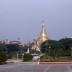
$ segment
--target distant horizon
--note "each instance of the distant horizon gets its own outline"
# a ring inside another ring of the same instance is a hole
[[[13,41],[18,41],[18,39],[19,38],[20,38],[21,41],[24,41],[22,40],[21,39],[20,37],[18,37],[18,38],[17,38],[12,39],[6,38],[1,40],[6,40],[7,39]],[[27,40],[24,42],[28,42],[28,41],[32,42],[33,40],[33,39],[37,39],[40,35],[41,31],[40,30],[39,36],[38,34],[37,38],[33,38],[32,40],[30,41],[31,40]],[[53,40],[59,40],[63,38],[57,39],[53,39],[48,36],[48,37]],[[72,37],[62,37],[65,38],[72,38]],[[45,30],[47,34],[48,35],[48,34],[45,27]],[[41,29],[42,31],[42,27],[41,25]],[[42,22],[44,21],[43,19]]]
[[[58,40],[62,38],[69,37],[67,38],[72,38],[72,0],[1,0],[0,3],[0,40],[6,40],[4,39],[14,40],[18,40],[19,37],[21,41],[26,41],[26,42],[30,41],[30,42],[34,40],[32,39],[37,39],[39,36],[41,31],[42,25],[42,20],[44,20],[46,32],[49,38],[54,40]]]

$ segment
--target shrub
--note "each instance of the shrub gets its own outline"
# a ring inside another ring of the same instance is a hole
[[[29,54],[24,54],[23,61],[28,61],[32,60],[33,56]]]
[[[46,56],[44,55],[40,57],[40,60],[45,59],[46,59]]]
[[[5,62],[7,60],[7,56],[6,53],[0,53],[0,63],[3,62]]]
[[[7,54],[7,58],[10,59],[12,58],[12,55],[11,54]]]

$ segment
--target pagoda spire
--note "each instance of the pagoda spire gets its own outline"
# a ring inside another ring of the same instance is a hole
[[[34,44],[34,49],[38,50],[39,52],[41,48],[41,45],[44,41],[49,40],[49,39],[45,30],[45,28],[44,19],[42,22],[42,29],[40,35]]]
[[[46,38],[47,36],[47,32],[46,34],[45,28],[44,19],[42,22],[42,30],[40,36],[42,38]]]
[[[42,33],[45,33],[45,28],[44,19],[42,22]]]

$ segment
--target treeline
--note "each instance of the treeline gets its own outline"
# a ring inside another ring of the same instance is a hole
[[[13,58],[17,58],[17,53],[18,55],[18,57],[21,58],[23,57],[23,53],[24,53],[28,50],[26,49],[30,46],[26,45],[22,46],[17,44],[0,44],[0,63],[3,62],[4,62],[8,59]]]
[[[57,41],[55,40],[50,40],[46,41],[41,44],[41,52],[46,55],[49,56],[58,57],[71,56],[72,56],[72,38],[63,38]]]
[[[30,53],[35,53],[39,54],[42,53],[47,56],[58,57],[70,56],[71,58],[72,54],[72,38],[63,38],[57,41],[55,40],[50,40],[46,41],[41,44],[41,52],[34,50],[31,49],[33,44],[33,43],[26,45],[22,46],[17,44],[0,44],[0,62],[3,62],[1,61],[5,62],[7,59],[12,58],[16,58],[18,53],[19,58],[22,58],[24,53],[26,53],[28,48],[30,49]]]

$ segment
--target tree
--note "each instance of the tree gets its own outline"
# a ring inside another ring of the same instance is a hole
[[[7,59],[7,49],[5,45],[4,44],[0,44],[0,63],[3,62],[5,62]]]
[[[16,57],[16,56],[20,49],[18,44],[7,44],[6,47],[7,45],[7,50],[8,58]]]
[[[6,53],[0,53],[0,63],[5,62],[7,60],[7,56]]]
[[[23,61],[28,61],[32,60],[33,56],[29,54],[24,54]]]
[[[40,54],[40,51],[38,51],[34,49],[30,49],[30,53],[33,54],[31,53],[35,54],[33,53]]]
[[[43,42],[41,46],[41,51],[42,53],[46,53],[47,51],[48,55],[56,57],[63,56],[64,56],[64,52],[65,46],[59,42],[55,40],[50,40]],[[49,49],[49,47],[50,47],[50,48]]]
[[[9,54],[18,52],[19,50],[19,45],[17,44],[7,44],[7,51]]]
[[[64,49],[65,52],[66,57],[67,56],[71,56],[71,47],[70,47],[72,44],[72,38],[63,38],[58,41],[63,44],[65,47],[65,51]]]
[[[0,53],[6,53],[7,52],[7,48],[4,44],[0,44]]]
[[[27,49],[26,50],[25,46],[19,46],[19,48],[18,52],[21,54],[25,53]]]

